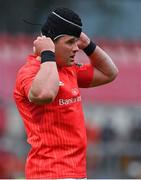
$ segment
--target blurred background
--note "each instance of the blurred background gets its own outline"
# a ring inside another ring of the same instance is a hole
[[[110,84],[98,87],[94,89],[81,89],[85,115],[88,140],[87,157],[87,166],[88,178],[141,178],[141,19],[141,0],[49,0],[26,0],[22,1],[16,0],[12,1],[10,0],[0,1],[0,178],[24,178],[24,164],[30,146],[26,143],[26,136],[22,122],[13,100],[13,91],[17,70],[25,63],[27,55],[32,53],[32,43],[34,39],[40,32],[40,25],[30,25],[24,21],[28,21],[37,24],[45,22],[48,13],[56,7],[64,6],[70,8],[78,13],[82,19],[83,23],[83,31],[110,55],[117,66],[119,70],[119,74],[116,80]],[[77,60],[81,62],[87,62],[88,60],[84,53],[80,51],[77,55]]]

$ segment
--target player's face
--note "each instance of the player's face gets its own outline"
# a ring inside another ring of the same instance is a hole
[[[76,54],[76,53],[79,49],[77,44],[78,42],[78,38],[77,38],[73,36],[65,35],[61,37],[55,42],[55,53],[56,57],[57,65],[62,67],[63,66],[71,66],[73,65],[75,61],[74,62],[74,58]]]

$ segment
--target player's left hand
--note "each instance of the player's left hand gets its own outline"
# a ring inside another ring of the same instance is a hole
[[[89,42],[90,44],[90,39],[89,38],[85,33],[81,32],[80,37],[78,41],[78,45],[79,49],[83,49],[88,46]]]

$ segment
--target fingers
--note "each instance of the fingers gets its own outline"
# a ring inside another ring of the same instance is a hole
[[[48,37],[43,36],[38,36],[36,39],[36,41],[35,39],[33,43],[34,45],[38,42],[46,39]]]
[[[33,52],[38,55],[40,55],[41,52],[47,50],[51,50],[49,51],[55,52],[55,46],[51,38],[49,37],[43,36],[39,36],[35,39],[37,40],[34,40],[33,45]]]
[[[42,35],[43,36],[39,36],[38,35],[37,40],[39,40],[47,38],[46,36]]]
[[[48,41],[52,41],[50,37],[43,36],[39,36],[35,39],[37,40],[34,40],[33,44],[35,45],[36,43],[48,40]]]

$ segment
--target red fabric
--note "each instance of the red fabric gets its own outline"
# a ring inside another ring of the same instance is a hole
[[[34,56],[30,56],[29,60],[20,70],[17,76],[16,87],[14,91],[14,95],[16,103],[25,125],[26,130],[28,137],[28,141],[31,145],[31,149],[27,159],[26,168],[26,178],[86,178],[86,131],[84,122],[84,118],[82,110],[81,99],[80,93],[78,87],[77,79],[77,75],[82,69],[75,66],[71,67],[66,67],[58,69],[60,78],[60,88],[57,97],[53,103],[40,106],[29,102],[27,97],[28,93],[31,83],[39,69],[40,63],[36,61]],[[86,80],[86,84],[91,80],[88,77],[88,82]]]
[[[83,102],[88,103],[109,103],[120,104],[118,103],[136,104],[141,102],[141,83],[140,78],[141,70],[140,72],[141,66],[141,41],[139,40],[132,41],[119,39],[115,40],[97,39],[96,41],[99,46],[103,48],[110,56],[118,67],[119,71],[117,78],[112,82],[103,86],[95,87],[97,88],[84,89],[81,91],[83,99]],[[32,52],[32,44],[35,37],[27,36],[21,34],[15,37],[7,34],[0,34],[0,63],[1,61],[0,70],[0,86],[0,97],[6,104],[12,101],[12,94],[11,92],[13,88],[13,84],[14,84],[17,71],[22,64],[24,63],[26,55]],[[77,61],[85,63],[89,61],[88,57],[87,57],[83,51],[79,51],[75,57]]]
[[[76,66],[77,68],[77,74],[78,86],[82,88],[86,88],[89,87],[89,86],[92,81],[94,74],[94,69],[92,65],[90,64],[85,64],[85,67],[84,65],[80,66]]]

